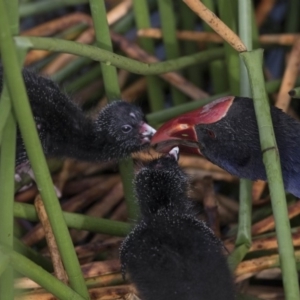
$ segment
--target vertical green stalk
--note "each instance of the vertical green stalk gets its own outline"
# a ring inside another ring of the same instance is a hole
[[[271,200],[275,221],[275,225],[279,248],[280,262],[282,270],[285,293],[285,299],[290,300],[300,300],[298,277],[291,235],[291,230],[288,215],[286,199],[284,189],[280,161],[271,118],[267,95],[265,90],[263,73],[262,69],[263,59],[263,51],[259,49],[251,52],[245,52],[240,54],[246,66],[249,75],[254,102],[255,111],[257,119],[260,140],[263,156],[263,160],[266,170],[270,190]]]
[[[8,93],[7,88],[4,84],[3,86],[1,98],[0,105],[0,144],[1,146],[2,137],[4,129],[11,111],[11,104]]]
[[[210,75],[210,79],[212,82],[214,94],[217,94],[222,93],[229,90],[229,85],[228,81],[227,76],[223,76],[224,73],[226,69],[226,65],[224,60],[216,60],[212,62],[211,62],[209,66]],[[216,12],[214,0],[202,0],[203,4],[214,13]],[[214,32],[214,31],[209,25],[204,22],[203,21],[203,25],[204,31],[209,32]],[[208,43],[207,48],[209,49],[213,49],[218,47],[219,46],[213,43]],[[219,75],[222,74],[222,76]]]
[[[166,59],[175,59],[180,57],[180,53],[179,48],[178,41],[176,37],[176,23],[173,4],[173,0],[159,0],[158,3],[161,24],[162,30],[162,34],[164,43],[164,47],[166,54]],[[178,105],[186,102],[185,96],[172,85],[171,90],[172,98],[174,105]]]
[[[259,34],[259,28],[258,28],[256,23],[255,12],[254,3],[251,3],[251,13],[252,31],[252,41],[253,47],[251,48],[255,49],[260,47]]]
[[[251,231],[251,223],[252,201],[252,181],[245,179],[240,179],[240,193],[239,220],[237,238],[235,243],[237,250],[241,250],[240,262],[242,260],[248,251],[251,245],[252,240]],[[252,8],[250,0],[239,0],[239,8],[238,6],[239,14],[238,13],[239,20],[239,35],[248,50],[252,50]],[[251,87],[250,87],[248,74],[245,66],[242,60],[240,58],[240,90],[241,96],[246,97],[251,97]]]
[[[3,140],[1,144],[0,165],[0,199],[1,203],[0,216],[1,227],[0,234],[0,243],[13,249],[13,222],[14,186],[15,160],[16,146],[16,124],[12,113],[10,113],[5,126],[3,134]],[[0,300],[11,300],[14,298],[13,287],[13,270],[10,265],[5,271],[0,278]],[[7,91],[5,88],[4,93],[4,97],[9,95],[5,95]]]
[[[237,52],[227,43],[224,44],[227,67],[228,76],[229,80],[230,92],[234,95],[239,95],[240,91],[239,84],[239,58]],[[236,16],[233,3],[229,4],[227,0],[219,0],[218,2],[220,17],[225,24],[231,29],[235,32],[237,32]]]
[[[147,90],[150,106],[151,111],[153,112],[161,110],[164,108],[164,97],[162,87],[162,83],[160,79],[156,76],[146,76],[147,86]],[[135,20],[136,25],[137,29],[141,29],[150,28],[151,26],[149,13],[148,4],[146,0],[133,0],[133,8]],[[139,38],[139,42],[142,48],[150,54],[155,54],[155,46],[153,40],[144,38]]]
[[[4,109],[3,131],[2,140],[0,132],[0,143],[1,147],[0,160],[0,199],[1,203],[0,218],[0,243],[13,249],[13,226],[14,219],[13,214],[14,192],[15,152],[16,154],[16,123],[11,110],[11,100],[9,97],[6,84],[3,79],[3,84],[2,93],[0,101],[3,102]],[[9,300],[14,298],[13,279],[13,268],[8,265],[6,269],[0,277],[0,300]],[[14,0],[10,1],[6,0],[4,5],[8,8],[9,20],[9,28],[8,32],[14,35],[18,34],[19,30],[18,1]]]
[[[2,255],[0,255],[0,279],[3,273],[4,273],[6,269],[9,265],[10,261],[9,257]]]
[[[93,19],[96,36],[96,43],[98,47],[112,52],[113,51],[108,24],[107,22],[105,4],[103,0],[90,0],[90,6]],[[128,158],[121,161],[119,165],[121,175],[122,179],[126,203],[127,204],[128,214],[130,219],[136,219],[136,212],[138,211],[137,204],[133,190],[132,184],[134,176],[133,164],[132,159]],[[107,97],[110,102],[121,98],[121,94],[118,82],[117,72],[115,66],[107,65],[101,62],[101,66],[103,77],[104,85]]]
[[[183,1],[179,1],[178,6],[179,4],[179,14],[176,15],[180,18],[181,28],[183,30],[195,30],[195,26],[199,17],[193,12],[190,9]],[[204,87],[204,71],[207,67],[197,64],[194,65],[189,67],[185,70],[183,72],[192,83],[199,87]],[[196,42],[192,41],[182,41],[182,45],[183,55],[189,55],[198,52],[198,47]]]
[[[291,33],[295,33],[299,32],[300,26],[299,21],[300,1],[298,0],[292,0],[288,1],[288,9],[285,26],[285,32]]]
[[[37,184],[39,188],[58,246],[65,267],[68,275],[71,286],[74,290],[87,299],[89,298],[88,292],[83,278],[78,260],[64,219],[62,213],[60,205],[55,193],[48,168],[37,132],[35,124],[30,107],[18,60],[17,52],[11,35],[9,31],[9,24],[4,0],[0,0],[0,47],[2,60],[5,76],[5,80],[8,87],[9,94],[12,101],[13,107],[20,129],[31,165],[35,175]]]
[[[8,14],[10,27],[10,31],[12,35],[17,35],[19,32],[19,21],[18,4],[19,4],[17,0],[4,0],[7,10]]]

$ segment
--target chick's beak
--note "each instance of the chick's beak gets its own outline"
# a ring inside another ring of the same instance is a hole
[[[182,153],[187,153],[201,155],[200,146],[201,141],[198,140],[196,129],[196,125],[203,124],[209,124],[217,122],[226,115],[234,100],[234,96],[228,96],[216,100],[198,109],[175,118],[167,122],[159,128],[152,138],[151,145],[154,146],[155,150],[159,152],[166,153],[170,151],[173,147],[178,146]]]
[[[155,133],[157,131],[145,122],[142,122],[140,126],[139,133],[142,139],[142,144],[150,143],[151,139]]]

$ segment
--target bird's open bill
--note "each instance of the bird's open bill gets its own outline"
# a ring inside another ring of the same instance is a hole
[[[165,153],[169,152],[173,147],[178,146],[181,152],[201,155],[201,152],[199,148],[199,143],[195,126],[199,124],[209,124],[217,122],[226,115],[234,100],[234,96],[228,96],[226,97],[220,98],[200,108],[177,117],[167,122],[162,126],[158,130],[154,135],[151,141],[151,144],[158,152]]]

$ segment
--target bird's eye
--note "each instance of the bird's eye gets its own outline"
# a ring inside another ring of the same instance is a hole
[[[123,125],[122,128],[122,132],[124,133],[128,133],[132,130],[132,126],[128,125]]]
[[[216,137],[214,132],[211,130],[207,129],[206,131],[207,131],[208,136],[214,139]]]

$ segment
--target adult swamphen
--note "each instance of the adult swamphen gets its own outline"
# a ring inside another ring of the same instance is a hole
[[[206,106],[182,115],[167,122],[160,128],[154,136],[151,143],[159,152],[168,152],[171,147],[179,146],[182,152],[188,152],[202,155],[215,164],[228,171],[228,172],[241,178],[247,178],[253,180],[266,180],[266,174],[262,158],[262,153],[259,140],[259,133],[254,108],[253,99],[247,98],[229,96],[214,101]],[[300,141],[300,123],[286,114],[276,107],[271,106],[271,114],[274,126],[274,131],[280,156],[285,190],[300,198],[300,157],[299,153]]]

